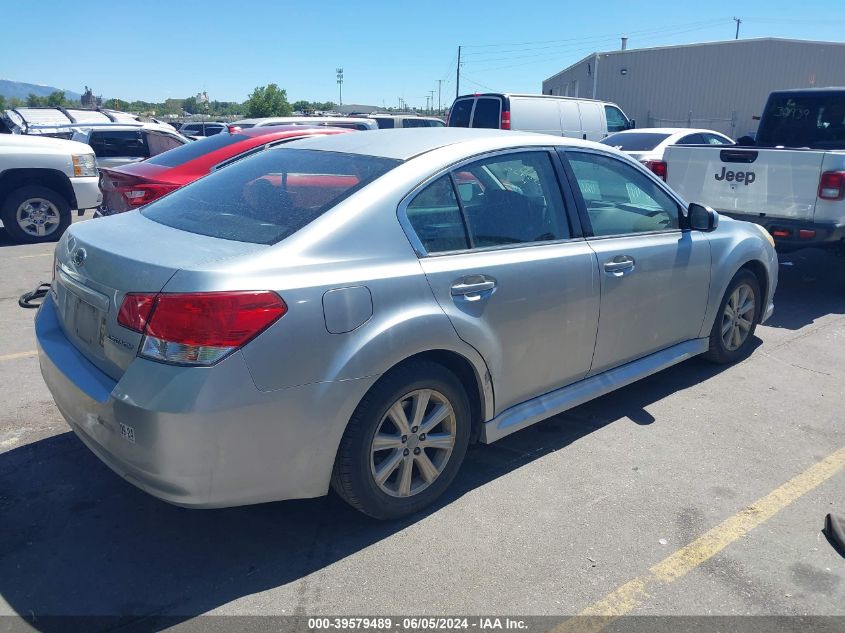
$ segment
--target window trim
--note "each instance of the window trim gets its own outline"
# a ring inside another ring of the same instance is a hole
[[[402,198],[397,208],[397,215],[400,225],[419,259],[425,258],[479,253],[491,251],[510,250],[517,248],[530,248],[585,240],[577,214],[577,204],[561,176],[556,158],[558,152],[556,146],[521,146],[484,152],[462,159],[444,167],[424,179]],[[570,237],[553,240],[496,245],[430,253],[426,250],[413,227],[407,214],[407,208],[422,190],[442,176],[447,175],[452,185],[463,221],[468,243],[473,244],[461,199],[452,173],[464,166],[488,157],[518,153],[532,151],[546,154],[552,166],[564,206],[564,215],[570,230]]]
[[[585,238],[589,241],[594,240],[602,240],[636,236],[659,235],[688,232],[688,204],[683,200],[652,172],[634,160],[626,157],[621,158],[612,153],[589,148],[561,146],[557,148],[566,173],[569,186],[576,201],[579,216],[583,225]],[[594,233],[585,202],[573,170],[567,156],[580,154],[593,154],[614,160],[638,170],[648,178],[672,200],[678,205],[678,228],[673,228],[656,231],[635,232],[598,236]]]

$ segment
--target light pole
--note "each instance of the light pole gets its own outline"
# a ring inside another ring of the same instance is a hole
[[[338,67],[336,70],[337,83],[339,87],[339,105],[341,106],[343,105],[342,100],[342,94],[343,74],[344,72],[342,67]]]

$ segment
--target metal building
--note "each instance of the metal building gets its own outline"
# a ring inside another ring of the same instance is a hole
[[[763,38],[626,50],[626,38],[622,38],[622,50],[594,53],[544,81],[541,90],[546,94],[593,98],[615,102],[641,127],[698,127],[716,130],[736,138],[756,131],[758,119],[770,91],[781,89],[835,86],[845,86],[845,43],[820,42],[774,38]]]

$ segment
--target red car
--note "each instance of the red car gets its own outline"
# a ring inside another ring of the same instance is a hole
[[[103,193],[103,203],[93,217],[106,216],[138,208],[215,170],[250,154],[281,143],[310,136],[353,132],[354,130],[300,125],[272,126],[243,129],[232,127],[219,133],[167,151],[144,161],[110,169],[100,169],[100,187]]]

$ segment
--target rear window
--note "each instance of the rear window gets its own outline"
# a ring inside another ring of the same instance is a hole
[[[459,99],[454,102],[449,114],[448,125],[451,127],[469,127],[470,121],[470,117],[474,99],[470,98],[465,99]]]
[[[242,160],[182,188],[143,208],[141,214],[162,224],[193,233],[224,239],[263,244],[277,243],[302,228],[347,197],[398,165],[401,161],[378,157],[299,149],[282,148],[266,151]]]
[[[141,129],[124,131],[115,130],[99,131],[92,131],[89,143],[98,158],[119,157],[144,158],[149,155]]]
[[[473,116],[472,123],[472,128],[500,129],[500,102],[498,99],[486,98],[479,98],[477,102]]]
[[[769,100],[761,120],[756,142],[757,146],[770,147],[782,146],[789,147],[806,147],[824,149],[845,149],[845,93],[812,95],[773,95]]]
[[[612,134],[601,140],[600,143],[614,147],[623,151],[648,151],[653,149],[659,144],[668,138],[670,134],[648,133],[624,133]]]
[[[146,163],[168,167],[176,167],[204,155],[235,143],[251,138],[240,134],[218,134],[188,143],[162,153],[147,160]]]
[[[395,127],[393,118],[381,117],[376,117],[375,120],[380,130],[381,129],[392,129]]]

